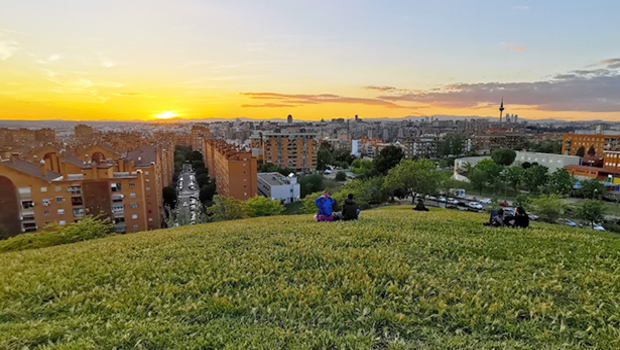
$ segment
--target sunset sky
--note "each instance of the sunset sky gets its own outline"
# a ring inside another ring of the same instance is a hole
[[[493,0],[326,1],[322,0],[237,1],[177,0],[99,0],[7,0],[0,2],[0,119],[31,119],[130,120],[160,117],[199,118],[284,118],[290,113],[297,119],[346,118],[357,114],[364,118],[417,116],[421,115],[496,116],[502,95],[508,112],[525,118],[596,119],[620,121],[620,2],[616,0],[509,1]]]

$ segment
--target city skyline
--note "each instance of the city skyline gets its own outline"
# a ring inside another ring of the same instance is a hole
[[[38,1],[5,3],[0,6],[0,105],[0,119],[143,120],[174,118],[284,118],[291,113],[296,120],[315,120],[359,116],[370,118],[443,115],[496,117],[502,95],[507,112],[528,119],[547,119],[620,121],[620,62],[618,26],[613,17],[620,5],[612,1],[599,1],[593,4],[565,0],[561,6],[518,1],[428,2],[274,1],[259,3],[236,1],[110,1],[102,3],[63,1]]]

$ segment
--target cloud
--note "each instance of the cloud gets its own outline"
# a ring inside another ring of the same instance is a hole
[[[517,51],[525,51],[527,47],[523,46],[519,46],[512,43],[501,42],[500,45],[504,50]]]
[[[52,55],[46,60],[52,62],[57,60],[61,58],[61,55],[57,54],[54,54]]]
[[[298,107],[299,105],[288,104],[274,103],[265,103],[263,104],[245,104],[241,105],[241,107],[248,108],[259,108],[263,107],[276,108],[287,108]]]
[[[308,95],[293,95],[273,93],[244,93],[240,94],[252,99],[265,100],[271,100],[275,101],[274,103],[291,105],[307,105],[329,103],[334,103],[357,104],[376,106],[382,106],[390,108],[410,108],[408,107],[399,105],[386,100],[364,98],[346,97],[330,94]]]
[[[364,86],[363,88],[367,90],[376,90],[385,92],[389,91],[393,91],[397,89],[395,87],[387,86],[375,86],[371,85],[369,86]]]
[[[17,42],[13,40],[4,39],[0,37],[0,60],[6,60],[11,57],[19,50],[19,46]]]
[[[102,66],[108,68],[110,68],[115,66],[118,64],[114,61],[110,60],[102,60],[101,63]]]
[[[405,93],[395,96],[379,96],[378,99],[396,102],[410,102],[425,103],[437,106],[457,108],[473,108],[497,103],[503,95],[505,103],[515,105],[530,106],[539,110],[556,111],[611,112],[620,112],[620,101],[617,96],[620,96],[620,59],[609,59],[599,63],[600,68],[576,70],[554,76],[546,80],[530,82],[515,82],[463,83],[446,85],[439,88],[422,91]]]

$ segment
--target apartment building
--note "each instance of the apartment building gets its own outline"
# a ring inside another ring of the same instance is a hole
[[[203,140],[203,147],[205,150],[205,161],[211,177],[215,178],[217,190],[218,194],[242,200],[247,200],[257,194],[257,162],[250,151],[243,150],[220,140]]]
[[[406,158],[412,159],[419,158],[437,158],[438,154],[439,143],[442,142],[440,138],[431,134],[430,136],[425,136],[410,138],[405,139],[400,141],[402,147]]]
[[[611,135],[606,133],[596,134],[565,133],[563,137],[562,148],[562,154],[569,155],[576,155],[581,147],[586,155],[592,146],[593,147],[597,156],[603,156],[605,151],[612,151],[620,149],[620,135]]]
[[[263,152],[264,162],[272,163],[284,168],[289,168],[304,171],[316,169],[317,163],[317,154],[320,143],[315,133],[265,133],[261,138]]]
[[[171,181],[173,164],[166,150],[157,146],[143,146],[121,157],[107,149],[97,146],[92,146],[86,149],[81,149],[84,158],[49,147],[44,147],[29,155],[28,159],[11,158],[0,161],[0,190],[4,195],[0,197],[0,237],[8,237],[24,232],[36,231],[53,222],[64,224],[79,220],[85,215],[103,215],[114,220],[116,232],[133,232],[161,228],[163,210],[162,188]]]
[[[300,185],[295,177],[284,176],[279,173],[257,173],[258,192],[259,194],[272,199],[282,201],[285,205],[296,201],[300,199]]]
[[[56,142],[56,133],[54,130],[47,128],[35,130],[22,128],[18,129],[0,128],[0,145],[9,146],[25,145],[29,146],[38,145]]]
[[[210,139],[210,130],[208,127],[199,125],[194,125],[191,130],[190,137],[192,149],[195,151],[198,151],[204,154],[204,152],[202,140],[206,139]]]

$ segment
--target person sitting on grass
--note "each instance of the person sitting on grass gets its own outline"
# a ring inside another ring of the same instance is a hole
[[[316,221],[332,221],[334,220],[332,207],[334,202],[334,199],[330,197],[328,193],[324,193],[324,194],[316,199],[315,202],[318,208],[318,213],[316,217]]]
[[[346,221],[352,220],[356,220],[358,219],[359,211],[359,206],[353,199],[354,195],[350,193],[347,198],[344,202],[342,212],[342,216],[341,220]]]
[[[508,226],[518,228],[527,228],[529,225],[529,217],[526,212],[524,208],[520,207],[515,207],[515,215],[510,215],[504,218],[504,221]]]
[[[413,209],[413,210],[418,211],[429,211],[429,209],[425,207],[423,200],[420,198],[419,200],[418,198],[417,204]]]
[[[504,218],[504,210],[505,209],[501,208],[498,210],[493,209],[491,213],[491,216],[489,222],[484,223],[485,226],[498,227],[502,227],[506,225]]]

